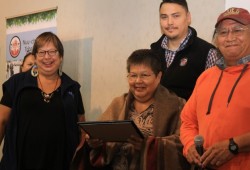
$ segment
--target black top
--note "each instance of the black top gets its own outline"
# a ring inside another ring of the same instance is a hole
[[[41,90],[37,88],[28,88],[20,93],[20,102],[18,105],[18,110],[20,111],[18,115],[17,146],[17,151],[18,159],[17,157],[18,167],[19,170],[60,170],[68,170],[69,162],[67,164],[66,157],[66,143],[65,136],[66,138],[65,116],[63,110],[63,105],[60,96],[60,87],[55,91],[49,103],[44,102],[41,94]],[[1,102],[6,105],[11,105],[11,100],[9,95],[4,95]]]
[[[79,114],[84,114],[84,110],[80,90],[80,84],[73,80],[64,73],[62,75],[60,88],[51,99],[50,103],[44,103],[41,92],[37,85],[37,77],[33,77],[30,72],[18,73],[9,78],[2,86],[3,92],[2,104],[11,108],[11,111],[8,122],[5,127],[5,131],[3,151],[3,155],[0,164],[0,170],[18,170],[18,165],[23,165],[25,155],[27,160],[32,157],[31,161],[35,161],[39,162],[40,159],[44,159],[44,166],[47,166],[52,163],[47,161],[61,162],[66,156],[66,160],[63,164],[51,165],[57,168],[49,167],[47,169],[63,169],[60,167],[64,166],[63,170],[68,169],[80,140],[80,132],[77,123]],[[32,143],[37,146],[32,151]],[[62,156],[58,157],[63,151],[67,152]],[[42,155],[46,152],[46,156]],[[31,156],[33,153],[34,157]]]

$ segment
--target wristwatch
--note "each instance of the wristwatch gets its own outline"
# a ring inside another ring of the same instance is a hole
[[[239,150],[238,146],[233,139],[234,138],[230,138],[229,141],[229,151],[233,154],[235,155],[238,154],[238,150]]]

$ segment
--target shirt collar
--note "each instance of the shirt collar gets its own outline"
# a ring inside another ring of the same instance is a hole
[[[179,48],[175,51],[180,51],[185,48],[188,42],[188,41],[192,34],[192,32],[190,28],[188,28],[188,34],[187,35],[180,44]],[[169,49],[167,45],[168,41],[168,37],[166,36],[165,36],[162,42],[161,47],[166,50],[170,50]]]
[[[227,66],[225,62],[224,57],[222,57],[216,61],[216,65],[222,70],[226,68]],[[250,60],[250,55],[248,55],[244,57],[240,59],[239,59],[236,65],[239,65],[248,63]]]

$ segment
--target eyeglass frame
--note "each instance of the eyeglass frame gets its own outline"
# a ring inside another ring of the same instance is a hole
[[[129,81],[136,81],[139,77],[141,81],[142,80],[145,81],[146,80],[153,75],[155,75],[155,73],[148,73],[150,74],[143,73],[139,74],[133,73],[128,73],[127,77]]]
[[[38,51],[36,54],[38,55],[36,56],[43,57],[47,54],[51,57],[53,57],[57,55],[58,54],[58,50],[46,50],[48,51],[44,50],[40,50],[42,51]],[[51,52],[53,53],[55,54],[51,54]],[[44,55],[41,55],[42,54]]]
[[[219,28],[215,30],[215,34],[216,32],[217,36],[222,37],[223,37],[223,38],[228,36],[230,32],[233,36],[239,36],[243,35],[244,32],[250,28],[247,26],[243,26],[237,25],[237,26],[230,28],[225,28],[221,29]],[[226,32],[221,32],[224,31]]]

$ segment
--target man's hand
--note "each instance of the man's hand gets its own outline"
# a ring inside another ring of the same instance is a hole
[[[193,145],[189,147],[188,152],[186,156],[187,159],[190,164],[195,164],[201,166],[202,166],[201,159],[201,158],[197,151],[196,150],[195,144],[193,144]]]
[[[224,140],[226,141],[219,142],[209,147],[204,153],[201,158],[202,166],[204,167],[208,166],[207,167],[215,168],[215,169],[219,167],[233,158],[235,156],[229,151],[228,146],[229,146],[229,142],[228,140]]]

